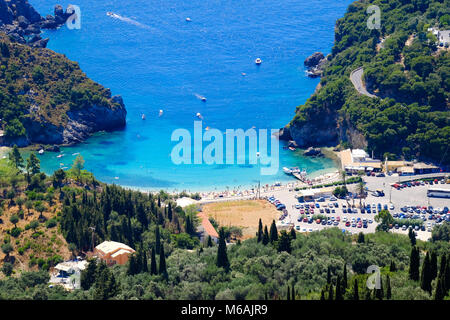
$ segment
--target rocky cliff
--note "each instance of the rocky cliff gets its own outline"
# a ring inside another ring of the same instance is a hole
[[[82,141],[95,132],[122,129],[126,124],[126,111],[122,98],[118,96],[112,96],[110,90],[91,80],[82,71],[76,62],[68,60],[65,56],[44,48],[34,48],[24,44],[13,42],[4,35],[0,35],[0,61],[3,68],[0,74],[0,129],[4,129],[5,135],[4,144],[23,146],[35,143],[46,144],[72,144]]]
[[[72,12],[64,11],[61,5],[56,5],[54,11],[54,16],[48,15],[44,18],[29,4],[27,0],[0,0],[0,31],[8,35],[11,40],[19,43],[26,44],[35,47],[46,47],[48,39],[41,39],[41,29],[56,29],[67,21],[67,18],[71,16]]]

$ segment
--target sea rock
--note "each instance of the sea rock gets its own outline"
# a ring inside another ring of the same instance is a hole
[[[24,29],[25,35],[30,35],[32,34],[39,35],[41,31],[40,26],[39,24],[30,24],[32,25],[28,25],[28,26],[25,30]]]
[[[288,127],[284,127],[279,130],[278,135],[279,140],[288,141],[292,140],[292,138],[290,134],[290,131]]]
[[[20,28],[25,29],[27,28],[30,23],[27,18],[23,16],[19,16],[17,19],[18,24]]]
[[[15,17],[24,16],[30,23],[34,23],[38,22],[42,20],[42,18],[38,12],[28,3],[28,0],[10,0],[9,3],[9,7],[12,9],[14,18]]]
[[[312,55],[305,59],[304,64],[306,66],[309,68],[311,68],[317,66],[321,60],[322,60],[326,57],[320,52],[316,52],[312,54]]]
[[[47,147],[46,146],[45,151],[52,152],[60,152],[60,147],[58,145],[55,145],[51,146]]]
[[[30,43],[31,47],[38,48],[46,48],[47,44],[49,40],[49,38],[45,38],[47,39],[41,39],[37,41]]]
[[[44,29],[56,29],[59,25],[54,17],[50,15],[47,15],[45,19],[41,23],[41,28]]]
[[[324,156],[323,155],[320,148],[309,147],[308,149],[304,151],[303,155],[307,156],[318,157]]]

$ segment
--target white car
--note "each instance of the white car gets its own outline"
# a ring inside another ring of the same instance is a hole
[[[394,210],[395,208],[393,204],[391,204],[389,208],[390,210]]]

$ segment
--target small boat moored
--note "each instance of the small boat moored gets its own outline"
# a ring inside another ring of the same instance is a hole
[[[255,61],[255,64],[260,65],[262,62],[263,61],[259,58],[258,57]]]
[[[146,118],[145,114],[142,114],[141,118],[143,119],[141,120],[145,120]]]
[[[44,149],[41,149],[37,152],[42,155],[44,153]]]

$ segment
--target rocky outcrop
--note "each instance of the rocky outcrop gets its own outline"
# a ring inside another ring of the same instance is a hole
[[[316,52],[304,60],[304,65],[308,68],[307,75],[311,77],[318,77],[322,75],[327,60],[323,54],[324,53],[318,52]]]
[[[18,144],[18,146],[25,146],[31,144],[38,143],[56,145],[69,145],[81,142],[94,133],[100,131],[111,131],[124,128],[126,124],[126,109],[120,96],[115,96],[110,99],[115,103],[114,107],[110,107],[94,105],[90,107],[68,111],[67,114],[68,119],[66,124],[58,126],[48,122],[41,117],[37,118],[31,115],[26,118],[24,123],[27,133],[27,138],[22,141],[14,141],[9,144]]]
[[[298,147],[303,148],[307,148],[313,146],[332,146],[337,144],[339,140],[338,132],[336,129],[336,120],[334,116],[330,114],[324,114],[315,119],[299,124],[296,122],[292,122],[287,126],[282,129],[284,135],[280,136],[280,140],[286,140],[281,137],[289,137],[297,143]]]
[[[28,2],[28,0],[0,0],[0,32],[6,33],[12,41],[24,44],[26,43],[34,47],[45,48],[48,42],[48,39],[35,39],[38,35],[40,38],[41,29],[55,29],[63,25],[72,14],[72,12],[64,11],[61,5],[56,5],[54,9],[54,16],[48,14],[44,19]]]
[[[309,147],[308,149],[303,152],[304,157],[305,156],[316,157],[321,157],[323,156],[322,152],[320,148]]]

